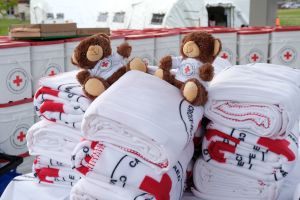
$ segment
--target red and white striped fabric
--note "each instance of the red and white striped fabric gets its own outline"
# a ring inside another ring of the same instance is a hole
[[[40,79],[41,88],[39,88],[34,97],[34,103],[36,111],[39,117],[45,119],[55,122],[61,123],[74,128],[80,129],[83,116],[84,113],[87,109],[91,102],[87,97],[85,97],[82,91],[81,86],[76,79],[76,70],[71,72],[63,73],[58,75],[44,78]]]
[[[77,173],[72,170],[70,165],[65,164],[50,158],[48,158],[44,156],[37,156],[34,161],[33,166],[33,172],[35,177],[37,177],[38,181],[41,183],[60,185],[73,186],[80,178],[80,177]]]
[[[267,181],[278,181],[287,175],[293,167],[297,159],[298,151],[298,138],[291,133],[284,139],[275,139],[263,137],[259,137],[246,132],[222,126],[212,122],[208,127],[208,129],[202,144],[202,153],[204,160],[208,162],[215,161],[221,165],[225,165],[233,171],[237,173],[241,173],[247,176]]]
[[[145,196],[154,196],[150,199],[163,200],[181,199],[183,193],[186,176],[186,171],[188,164],[192,157],[194,148],[192,142],[186,147],[179,158],[178,162],[168,171],[165,173],[161,174],[147,165],[141,160],[133,157],[119,150],[107,146],[102,142],[90,141],[86,140],[78,144],[73,153],[72,159],[73,161],[73,168],[78,172],[86,179],[96,182],[108,183],[130,191],[133,187],[137,192],[132,194],[134,198],[132,200],[144,193],[150,194]],[[90,199],[101,199],[101,193],[94,191],[92,194],[85,194],[94,197]],[[76,193],[82,189],[77,187],[76,191],[72,191],[71,193]]]

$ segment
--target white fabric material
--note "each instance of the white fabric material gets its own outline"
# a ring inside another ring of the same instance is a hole
[[[33,125],[28,131],[26,136],[28,149],[30,155],[40,155],[45,156],[51,158],[55,158],[57,161],[71,165],[71,156],[72,152],[76,145],[80,142],[81,136],[78,130],[61,125],[52,122],[41,120],[41,121]]]
[[[194,148],[192,141],[182,152],[178,161],[169,171],[163,174],[159,174],[139,160],[108,147],[104,144],[100,142],[83,141],[75,148],[73,157],[73,168],[79,172],[86,179],[92,180],[96,182],[103,182],[112,184],[121,188],[127,189],[135,188],[150,194],[156,197],[163,197],[163,199],[179,199],[182,197],[186,175],[186,170],[189,162],[192,157]],[[140,191],[134,194],[134,197],[140,195]],[[86,194],[93,196],[96,192]],[[100,196],[102,194],[96,194]],[[78,188],[77,191],[81,189]]]
[[[47,87],[58,90],[58,91],[62,91],[75,94],[80,96],[84,96],[84,93],[80,84],[77,80],[76,77],[78,70],[74,70],[74,71],[67,72],[58,74],[59,75],[44,77],[39,80],[39,85],[42,86]]]
[[[93,69],[88,70],[92,76],[96,76],[105,79],[109,78],[112,74],[118,70],[126,65],[126,59],[120,55],[116,52],[113,52],[112,55],[109,56],[104,58],[99,61],[98,62]]]
[[[228,67],[232,66],[232,64],[226,59],[224,59],[220,57],[216,57],[213,63],[214,69],[214,74],[215,76],[221,72]]]
[[[245,176],[240,176],[239,174],[222,169],[222,167],[218,168],[206,162],[200,158],[196,162],[194,167],[194,171],[193,175],[195,188],[192,190],[195,196],[199,197],[204,200],[234,199],[239,200],[243,199],[252,200],[274,200],[278,196],[278,192],[281,184],[280,182],[266,182],[262,180],[258,179],[254,180],[249,178]]]
[[[93,141],[102,141],[107,144],[121,148],[130,155],[148,161],[146,163],[160,171],[167,171],[178,161],[178,157],[188,143],[192,140],[199,123],[202,119],[203,111],[203,107],[195,107],[183,100],[179,90],[165,81],[151,75],[136,71],[130,71],[123,76],[91,104],[84,116],[82,128],[82,131],[86,139]]]
[[[246,131],[259,136],[268,137],[284,136],[285,132],[287,128],[288,120],[287,113],[283,112],[278,106],[269,104],[257,103],[243,103],[228,101],[212,101],[207,107],[205,111],[207,116],[211,117],[215,121],[219,123],[222,121],[222,124],[231,127],[241,130]]]
[[[205,115],[210,119],[221,124],[228,126],[223,117],[216,116],[212,110],[213,104],[217,101],[231,101],[243,103],[257,103],[278,105],[283,118],[287,118],[286,130],[281,127],[279,134],[288,133],[292,130],[298,132],[299,128],[294,126],[300,114],[300,101],[296,101],[295,99],[300,99],[300,70],[294,69],[288,67],[271,64],[257,63],[253,64],[234,66],[230,67],[223,71],[211,81],[208,93],[209,93],[209,100],[205,107]],[[241,127],[241,123],[237,122],[233,127]],[[268,132],[264,134],[270,135],[273,132]],[[252,130],[247,130],[254,134],[256,133]]]

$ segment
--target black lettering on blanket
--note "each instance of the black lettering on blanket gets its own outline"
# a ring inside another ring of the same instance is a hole
[[[284,171],[281,167],[280,169],[280,172],[282,175],[284,177],[288,175],[288,172]]]
[[[254,145],[253,148],[254,150],[259,151],[260,151],[260,147],[256,145]]]
[[[229,144],[229,140],[225,138],[223,139],[223,143]]]
[[[143,199],[144,200],[154,200],[154,196],[153,198],[150,194],[146,193],[142,193],[142,194],[136,196],[134,199],[135,200]]]
[[[203,152],[204,155],[208,155],[209,153],[208,149],[204,149]]]
[[[291,139],[297,146],[298,148],[298,141],[295,135],[291,133],[289,133],[288,135],[289,139],[290,137]]]
[[[249,158],[251,159],[255,159],[256,158],[256,154],[252,153],[249,153]]]
[[[114,185],[115,185],[119,184],[121,187],[125,187],[128,180],[128,178],[130,178],[135,174],[133,170],[133,173],[132,170],[138,166],[140,162],[141,161],[136,158],[133,158],[126,155],[120,159],[115,167],[112,172],[111,177],[110,183]]]
[[[193,137],[194,123],[194,118],[193,116],[194,112],[194,108],[193,106],[189,104],[187,108],[187,110],[182,110],[183,108],[183,102],[185,102],[184,98],[180,103],[179,106],[179,111],[180,117],[182,121],[186,131],[188,137],[187,139],[187,143],[189,143]],[[188,119],[187,123],[184,118],[183,119],[183,114],[187,116],[187,121]],[[189,128],[188,126],[189,124]]]
[[[239,138],[237,138],[241,141],[244,141],[246,137],[246,134],[241,132],[239,135]]]

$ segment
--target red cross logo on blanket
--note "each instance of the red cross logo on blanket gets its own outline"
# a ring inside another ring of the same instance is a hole
[[[296,58],[297,54],[295,49],[292,47],[285,47],[280,50],[279,57],[280,59],[283,64],[289,64],[294,62]]]
[[[28,125],[25,124],[17,127],[16,128],[14,132],[11,136],[10,139],[11,139],[11,143],[14,147],[19,149],[20,148],[26,148],[26,134],[28,129]]]
[[[159,182],[152,178],[148,176],[145,176],[145,177],[139,188],[144,191],[149,193],[155,197],[155,199],[160,200],[170,200],[170,193],[172,186],[172,181],[168,174],[163,174],[163,175],[160,182]]]
[[[7,86],[10,92],[15,93],[20,93],[24,91],[28,84],[29,79],[26,71],[20,68],[15,68],[17,69],[14,69],[10,72],[9,73],[6,80]]]
[[[105,71],[111,68],[112,67],[112,63],[111,59],[105,58],[101,60],[99,64],[99,66],[101,70]]]
[[[181,67],[180,65],[180,70],[182,74],[182,75],[186,76],[190,76],[194,74],[194,66],[192,64],[188,63],[184,63],[184,65],[183,63]]]

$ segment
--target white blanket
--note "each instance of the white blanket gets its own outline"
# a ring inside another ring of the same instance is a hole
[[[194,148],[192,141],[184,150],[181,154],[180,158],[176,164],[167,172],[163,174],[159,174],[153,169],[142,162],[142,161],[108,147],[101,142],[83,141],[75,148],[73,157],[73,168],[77,171],[86,179],[98,182],[110,183],[112,185],[118,186],[122,188],[131,190],[131,188],[148,193],[157,199],[162,199],[166,200],[171,199],[179,199],[182,197],[186,175],[186,170],[189,162],[192,157]],[[98,192],[94,192],[86,195],[95,196],[102,194],[94,194]],[[140,195],[140,192],[136,192],[135,196]]]
[[[180,154],[186,146],[192,140],[199,123],[202,119],[203,111],[203,107],[195,107],[183,100],[179,90],[168,83],[154,76],[136,71],[130,71],[123,76],[91,104],[84,116],[82,127],[82,131],[86,139],[93,141],[102,141],[106,144],[117,149],[121,149],[130,155],[143,160],[149,165],[155,168],[160,172],[169,170],[178,160]]]
[[[258,64],[253,64],[234,66],[228,68],[214,78],[210,84],[209,92],[209,100],[205,107],[205,114],[209,119],[227,126],[227,121],[224,120],[224,117],[216,116],[212,110],[213,104],[217,101],[231,101],[243,103],[257,103],[278,105],[279,109],[283,116],[283,119],[287,118],[286,130],[283,128],[280,129],[279,135],[286,133],[294,129],[297,133],[299,128],[294,126],[300,114],[300,101],[295,100],[300,98],[300,70],[294,69],[288,67],[271,64],[257,63]],[[242,123],[238,121],[233,127],[241,127]],[[263,133],[268,135],[273,134],[277,134],[279,133],[272,133],[270,128],[269,132]]]
[[[194,182],[194,188],[192,190],[195,196],[199,197],[204,200],[217,200],[222,199],[229,200],[233,199],[238,200],[244,199],[251,200],[274,200],[278,196],[278,192],[280,187],[281,182],[266,182],[262,180],[258,179],[254,180],[242,175],[219,168],[212,165],[199,158],[196,162],[194,168],[193,174]]]
[[[71,156],[72,152],[76,145],[80,142],[81,136],[79,131],[75,129],[52,122],[43,120],[33,125],[28,131],[26,136],[28,149],[30,155],[40,155],[48,157],[57,160],[57,161],[71,165]]]

